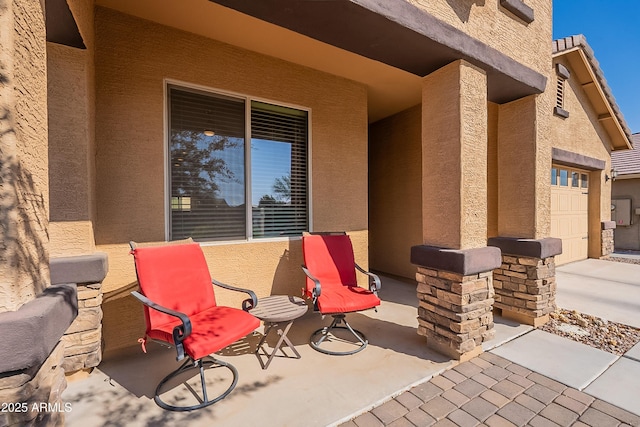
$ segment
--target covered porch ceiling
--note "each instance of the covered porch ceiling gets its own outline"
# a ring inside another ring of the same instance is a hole
[[[367,86],[369,121],[373,122],[396,113],[421,102],[421,81],[420,77],[405,71],[330,45],[225,7],[206,0],[97,0],[96,4],[144,19],[216,40],[232,45],[362,83]]]
[[[375,9],[378,2],[371,0],[301,1],[293,0],[221,0],[217,1],[201,0],[96,0],[96,5],[109,8],[158,23],[362,83],[367,86],[369,122],[380,120],[421,102],[421,77],[457,59],[465,59],[487,71],[489,101],[501,103],[543,91],[546,81],[543,76],[401,0],[389,0],[383,7],[392,9],[397,18],[390,19],[387,12]],[[411,29],[420,21],[420,30]]]

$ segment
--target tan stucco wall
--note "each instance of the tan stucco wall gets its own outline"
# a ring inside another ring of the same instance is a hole
[[[97,249],[109,254],[109,272],[104,282],[106,295],[104,326],[107,351],[134,344],[139,335],[121,336],[124,326],[120,318],[136,317],[142,326],[142,309],[138,305],[139,314],[120,315],[109,307],[113,300],[135,280],[133,261],[128,252],[127,241],[161,241],[165,239],[164,196],[164,78],[300,106],[311,108],[312,218],[314,230],[348,230],[353,235],[357,261],[366,267],[368,246],[367,165],[367,129],[366,88],[360,84],[128,16],[107,9],[96,8],[96,102],[97,182],[97,224],[95,233]],[[275,292],[299,295],[302,284],[300,241],[288,241],[218,244],[203,247],[213,275],[220,280],[252,289],[261,297]],[[220,303],[237,303],[239,298],[221,294]]]
[[[47,101],[46,50],[44,16],[40,0],[14,1],[4,1],[0,16],[0,312],[15,310],[41,292],[49,282],[47,229],[49,196],[48,186],[47,131]]]
[[[552,122],[551,143],[553,147],[605,161],[606,165],[604,171],[594,171],[589,174],[589,257],[599,257],[601,253],[601,222],[610,220],[611,181],[605,182],[604,172],[611,169],[610,152],[610,138],[599,123],[597,114],[592,107],[588,98],[579,84],[570,78],[565,84],[564,99],[564,109],[569,112],[569,117],[565,119],[557,116],[552,116]],[[571,71],[573,71],[569,63],[562,58],[556,58],[553,63],[560,62]],[[555,96],[555,72],[550,80],[553,94]]]
[[[555,92],[549,89],[556,83],[548,78],[546,91],[539,95],[534,95],[500,105],[498,111],[497,141],[498,183],[498,235],[502,237],[510,237],[539,239],[549,237],[551,224],[550,213],[550,189],[549,178],[551,163],[551,120]],[[549,60],[549,71],[552,64]]]
[[[409,278],[415,277],[415,266],[410,263],[410,246],[422,244],[422,173],[421,106],[419,105],[370,125],[369,168],[369,224],[370,238],[369,259],[371,267],[377,270]]]
[[[534,95],[522,99],[501,105],[499,109],[498,134],[498,233],[500,237],[514,237],[535,238],[536,184],[535,178],[536,164],[533,160],[536,156],[536,104]]]
[[[51,256],[70,256],[90,253],[95,250],[93,225],[95,218],[95,81],[94,52],[94,14],[93,1],[69,0],[69,6],[87,49],[72,48],[52,43],[47,43],[48,81],[49,136],[49,173],[51,198],[50,205],[50,248]]]
[[[535,20],[528,25],[501,7],[498,0],[487,1],[483,0],[409,0],[409,2],[422,8],[443,21],[463,31],[471,36],[539,72],[546,76],[549,71],[549,65],[548,58],[550,54],[552,35],[551,31],[552,7],[552,0],[527,0],[525,3],[534,10]]]
[[[488,123],[486,77],[484,71],[460,59],[423,78],[422,129],[422,167],[423,179],[422,188],[423,244],[455,249],[468,249],[486,246],[487,228],[487,153]]]
[[[627,249],[640,250],[640,217],[635,214],[635,209],[640,207],[640,180],[636,179],[617,179],[612,186],[612,199],[631,199],[631,212],[632,226],[617,226],[614,231],[615,249]]]
[[[498,236],[498,218],[499,208],[498,203],[499,199],[498,194],[498,134],[499,104],[488,103],[487,124],[487,195],[487,237],[494,237]]]

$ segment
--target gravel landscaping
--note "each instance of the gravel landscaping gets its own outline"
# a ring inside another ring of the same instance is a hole
[[[559,309],[550,314],[550,321],[538,328],[544,331],[556,334],[593,347],[618,355],[622,355],[640,341],[640,330],[626,325],[608,321],[604,319],[580,313],[574,310]],[[612,255],[601,258],[610,261],[633,264],[640,264],[640,257],[630,258]]]
[[[556,312],[550,314],[550,321],[538,328],[544,331],[556,334],[610,353],[618,355],[622,355],[640,341],[640,330],[629,326],[609,321],[601,318],[580,313],[574,310],[557,309]]]

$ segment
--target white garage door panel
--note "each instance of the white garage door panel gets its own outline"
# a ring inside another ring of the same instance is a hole
[[[558,179],[558,185],[551,185],[551,231],[552,237],[562,238],[563,253],[555,258],[557,265],[588,258],[588,199],[587,188],[571,187],[571,172],[577,170],[559,166],[553,166],[559,169],[569,170],[568,186],[561,186]],[[576,171],[583,175],[588,173],[584,171]]]

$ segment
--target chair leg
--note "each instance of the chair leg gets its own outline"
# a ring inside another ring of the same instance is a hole
[[[314,332],[311,337],[310,342],[311,347],[316,350],[323,353],[333,355],[350,355],[362,351],[367,346],[368,341],[363,333],[351,327],[351,326],[346,320],[344,314],[332,314],[333,320],[330,326],[319,329]],[[321,345],[326,339],[330,340],[333,338],[344,342],[348,342],[357,346],[355,349],[341,352],[339,351],[332,351],[321,347]],[[335,329],[344,329],[350,331],[356,338],[359,342],[354,342],[337,338],[331,332]],[[340,325],[344,322],[344,326]]]
[[[154,400],[158,406],[164,409],[174,411],[190,411],[203,408],[213,404],[227,397],[235,387],[238,380],[238,373],[235,367],[230,364],[214,358],[210,356],[207,356],[195,361],[188,357],[186,361],[177,369],[165,377],[158,385],[155,392]],[[202,389],[202,396],[199,396],[197,392],[187,385],[187,387],[195,396],[200,403],[192,406],[174,406],[163,401],[160,397],[163,386],[169,381],[177,376],[194,369],[198,369],[200,377],[200,381]],[[212,399],[209,399],[207,394],[205,376],[205,369],[215,367],[224,367],[230,370],[233,376],[232,383],[223,393]]]

